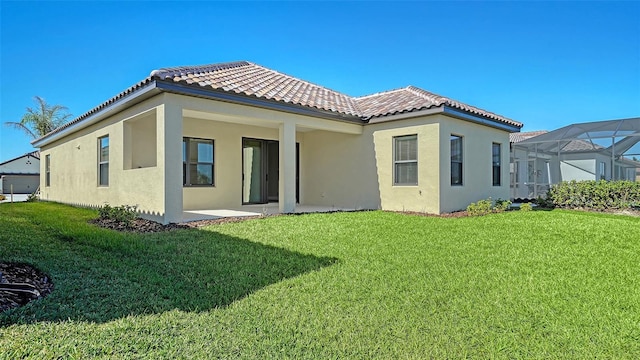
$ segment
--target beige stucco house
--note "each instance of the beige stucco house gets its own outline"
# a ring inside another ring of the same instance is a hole
[[[509,133],[519,131],[522,123],[411,86],[362,97],[352,97],[249,62],[234,62],[202,66],[169,68],[153,71],[147,78],[65,125],[33,142],[41,151],[41,199],[83,205],[121,204],[138,205],[144,216],[166,223],[182,221],[184,211],[207,209],[236,209],[245,204],[278,203],[280,212],[289,213],[302,204],[335,208],[400,210],[439,213],[458,210],[481,198],[509,198]]]

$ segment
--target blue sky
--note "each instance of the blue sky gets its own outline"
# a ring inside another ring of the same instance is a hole
[[[65,105],[74,116],[78,116],[144,78],[153,70],[164,67],[247,60],[350,95],[357,96],[412,85],[500,114],[524,123],[523,131],[557,128],[571,123],[640,116],[640,2],[260,2],[14,2],[1,0],[0,5],[0,121],[18,121],[36,94],[51,103]],[[15,130],[0,126],[0,161],[33,151],[28,138]]]

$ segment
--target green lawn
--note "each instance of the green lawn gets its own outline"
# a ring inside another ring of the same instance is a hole
[[[0,358],[203,358],[365,358],[625,358],[640,359],[640,218],[565,211],[510,212],[475,218],[450,219],[417,217],[383,212],[362,212],[273,217],[207,228],[149,235],[122,234],[86,224],[96,212],[48,203],[0,204],[0,261],[29,262],[52,276],[57,288],[46,298],[0,315]]]

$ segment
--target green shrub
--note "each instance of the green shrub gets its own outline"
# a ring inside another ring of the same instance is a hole
[[[39,200],[38,196],[34,193],[32,193],[27,196],[26,202],[35,202]]]
[[[481,216],[489,214],[494,212],[499,213],[508,210],[511,204],[511,201],[498,198],[494,203],[491,198],[480,200],[467,206],[467,213],[472,216]]]
[[[104,206],[98,208],[99,218],[103,220],[109,220],[117,222],[125,225],[126,226],[130,226],[134,220],[138,217],[137,210],[137,206],[125,205],[117,206],[113,207],[106,203]]]
[[[512,203],[511,201],[498,198],[495,202],[494,211],[497,212],[503,212],[509,209],[509,208]]]
[[[555,207],[554,203],[550,197],[549,191],[547,194],[547,196],[543,198],[544,197],[539,196],[534,200],[532,202],[540,208],[551,209]]]
[[[493,208],[491,198],[487,199],[481,200],[475,203],[471,203],[467,208],[467,213],[472,216],[480,216],[488,214],[492,212]]]
[[[549,190],[548,197],[555,206],[563,208],[579,208],[599,210],[626,209],[636,206],[640,203],[640,183],[628,181],[572,181],[568,182],[563,182],[554,186]]]
[[[532,205],[529,203],[522,203],[520,206],[520,211],[525,211],[523,212],[531,211],[532,209]]]

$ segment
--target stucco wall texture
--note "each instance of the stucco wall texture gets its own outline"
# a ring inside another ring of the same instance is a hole
[[[41,198],[46,200],[90,206],[130,204],[138,206],[145,217],[166,222],[178,221],[182,210],[239,208],[242,204],[242,138],[249,138],[281,141],[283,136],[299,145],[299,204],[346,208],[439,213],[463,209],[470,203],[488,197],[505,199],[509,197],[509,135],[507,131],[462,120],[443,114],[436,114],[363,125],[294,114],[205,99],[162,93],[41,148],[41,158],[51,154],[51,185],[46,187],[41,176]],[[182,187],[182,137],[214,139],[214,186],[196,187]],[[418,150],[418,185],[393,185],[393,137],[417,134]],[[450,137],[453,133],[463,138],[463,186],[450,185]],[[109,186],[98,186],[98,138],[109,135]],[[501,145],[501,186],[492,186],[492,146],[495,142]],[[295,136],[283,135],[282,128],[286,124],[295,126]],[[282,175],[290,180],[294,174],[290,165]],[[44,174],[44,160],[39,171]]]

